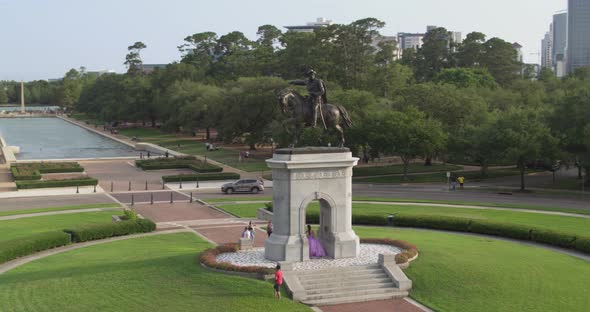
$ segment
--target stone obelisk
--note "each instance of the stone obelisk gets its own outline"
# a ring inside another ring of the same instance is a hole
[[[25,82],[21,81],[21,114],[25,114],[25,108],[24,91],[24,83]]]

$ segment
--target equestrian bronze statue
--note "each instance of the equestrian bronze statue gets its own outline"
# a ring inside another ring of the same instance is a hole
[[[346,109],[340,105],[327,103],[325,93],[325,87],[322,81],[315,78],[315,71],[313,77],[305,81],[308,91],[311,87],[310,96],[303,96],[297,92],[291,89],[284,89],[278,93],[278,99],[282,112],[290,116],[286,123],[293,123],[295,130],[293,133],[293,146],[296,146],[301,133],[301,129],[305,127],[315,127],[317,124],[317,118],[320,117],[325,130],[333,129],[338,132],[340,139],[340,147],[344,146],[345,141],[343,128],[348,128],[352,127],[352,122]],[[291,83],[301,85],[301,81]]]

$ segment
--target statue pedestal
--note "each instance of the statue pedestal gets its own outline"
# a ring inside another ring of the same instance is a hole
[[[319,219],[320,226],[316,234],[329,257],[336,259],[342,258],[357,257],[359,250],[359,239],[352,229],[352,168],[358,163],[358,158],[354,158],[348,148],[307,147],[303,148],[280,149],[276,151],[272,159],[267,160],[268,166],[272,169],[273,179],[273,234],[265,241],[265,257],[270,260],[277,261],[297,262],[309,260],[309,244],[306,234],[306,211],[310,203],[315,200],[319,201],[320,206]]]

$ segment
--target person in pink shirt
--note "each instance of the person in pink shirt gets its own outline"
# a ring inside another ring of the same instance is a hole
[[[281,299],[281,297],[280,288],[283,282],[283,271],[282,273],[280,264],[277,264],[276,268],[275,277],[274,292],[275,290],[275,298],[280,299]]]

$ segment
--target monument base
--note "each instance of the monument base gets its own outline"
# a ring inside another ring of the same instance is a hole
[[[325,250],[328,257],[336,259],[357,257],[360,249],[358,237],[352,229],[352,167],[357,164],[358,158],[354,158],[349,150],[345,148],[308,147],[276,150],[272,160],[266,160],[273,173],[273,223],[275,231],[265,242],[265,256],[267,260],[277,261],[296,262],[309,260],[309,243],[306,231],[306,212],[309,205],[314,200],[319,202],[320,206],[319,220],[320,224],[315,237],[319,240]]]

